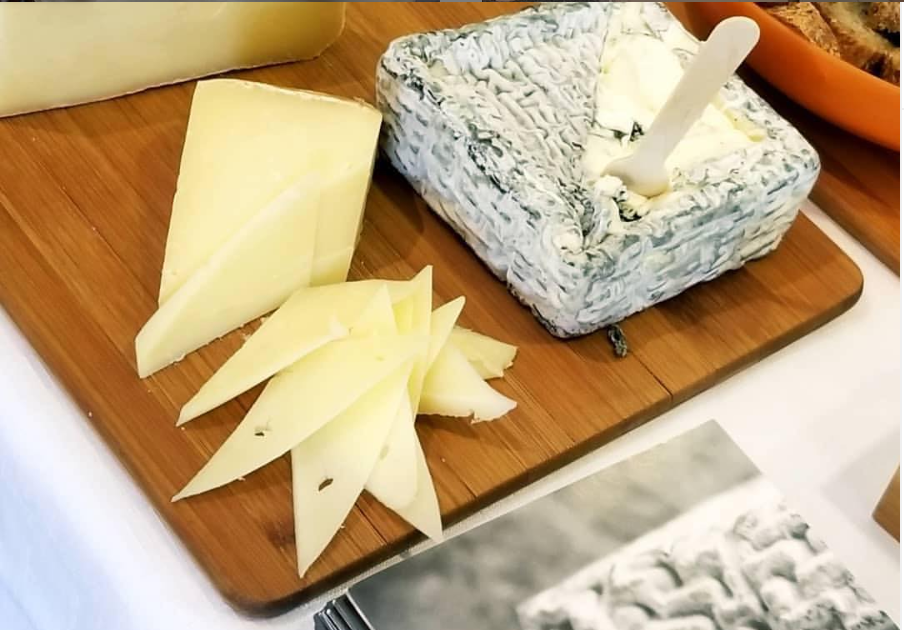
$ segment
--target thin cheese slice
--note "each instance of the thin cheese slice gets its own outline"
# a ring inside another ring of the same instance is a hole
[[[509,368],[513,363],[517,350],[516,346],[499,341],[490,337],[465,328],[455,327],[449,339],[450,343],[463,353],[468,360],[484,379],[499,378],[503,376],[504,370]]]
[[[292,90],[232,79],[219,79],[199,82],[194,95],[170,223],[160,287],[160,304],[165,303],[223,244],[283,190],[311,173],[326,181],[322,198],[324,219],[319,223],[315,255],[315,269],[311,280],[316,284],[344,280],[359,227],[369,183],[382,115],[366,103],[300,90]]]
[[[402,301],[416,288],[408,281],[367,280],[319,287],[305,287],[294,292],[211,378],[182,409],[178,423],[183,424],[243,393],[299,360],[324,343],[344,335],[368,309],[368,305],[384,286],[389,293],[390,300]]]
[[[417,433],[412,429],[415,415],[408,403],[404,411],[408,414],[407,421],[402,412],[398,417],[385,447],[367,483],[367,490],[390,509],[399,509],[411,503],[415,498],[417,490],[417,466],[416,453]],[[430,323],[430,340],[425,364],[428,370],[446,342],[461,312],[465,302],[464,297],[460,297],[432,311]]]
[[[407,384],[412,365],[411,361],[365,394],[344,412],[291,450],[292,484],[296,546],[299,576],[303,576],[336,534],[361,493],[403,400],[407,404]]]
[[[211,378],[181,410],[178,426],[185,423],[237,396],[328,343],[348,335],[349,331],[334,315],[333,300],[309,300],[308,308],[289,311],[280,308],[248,340]],[[393,335],[397,332],[388,288],[380,286],[353,326],[357,333]]]
[[[241,423],[195,477],[176,495],[175,500],[201,493],[228,483],[257,469],[289,451],[357,401],[364,394],[421,352],[428,340],[410,336],[348,338],[328,344],[280,373],[271,380]]]
[[[366,489],[383,504],[391,509],[400,509],[410,504],[416,496],[417,488],[416,447],[419,439],[414,428],[413,414],[410,404],[410,399],[407,395],[399,407],[389,433],[383,444],[378,458],[366,482]]]
[[[138,376],[145,377],[211,341],[278,307],[297,288],[308,283],[311,275],[313,247],[316,235],[320,190],[316,177],[308,177],[281,193],[210,258],[148,321],[136,338]]]
[[[427,267],[411,280],[412,290],[409,299],[411,303],[411,323],[409,329],[399,327],[399,332],[420,335],[426,337],[431,334],[432,306],[432,267]],[[412,410],[417,411],[420,393],[428,365],[429,346],[424,348],[422,353],[416,361],[409,384],[409,390]]]
[[[410,524],[436,542],[442,542],[443,536],[441,514],[433,481],[420,442],[415,440],[417,491],[414,499],[407,506],[393,510]],[[414,433],[414,427],[410,425],[410,430]]]
[[[474,416],[475,421],[491,420],[503,416],[515,407],[516,403],[495,390],[487,384],[459,350],[450,344],[446,344],[429,370],[425,379],[419,413],[459,417]]]
[[[340,35],[344,21],[344,3],[214,2],[131,3],[114,2],[75,3],[0,4],[0,116],[100,100],[153,87],[230,70],[317,57]]]
[[[428,366],[429,344],[416,359],[409,382],[408,424],[413,428],[408,428],[400,417],[393,427],[386,444],[365,488],[380,501],[391,508],[404,506],[413,500],[417,489],[415,447],[417,437],[413,430],[422,384]],[[408,297],[396,305],[396,309],[400,332],[427,336],[431,335],[432,277],[432,268],[427,267],[411,280],[412,292]]]
[[[433,310],[431,319],[430,340],[427,363],[428,370],[435,362],[442,348],[446,345],[455,329],[455,325],[464,307],[466,299],[463,295]]]
[[[398,334],[398,328],[396,324],[395,316],[388,288],[383,284],[378,289],[374,296],[351,328],[351,335],[356,336],[388,336]]]

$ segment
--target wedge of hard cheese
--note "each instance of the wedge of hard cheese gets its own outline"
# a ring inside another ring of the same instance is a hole
[[[277,307],[298,287],[310,284],[321,187],[315,177],[309,176],[275,198],[215,252],[171,298],[151,317],[136,337],[136,356],[139,376],[146,376],[180,359],[187,353]]]
[[[110,98],[155,86],[182,81],[229,70],[318,57],[340,34],[344,23],[344,3],[214,2],[132,3],[118,2],[77,3],[0,3],[0,117]]]
[[[376,110],[363,103],[320,94],[234,80],[214,80],[199,83],[195,92],[170,223],[160,287],[159,308],[135,339],[139,376],[146,377],[209,342],[280,306],[298,287],[345,281],[357,240],[370,181],[381,118]]]
[[[199,82],[195,90],[172,211],[161,278],[159,302],[163,304],[224,243],[281,192],[313,172],[333,181],[323,192],[323,206],[329,213],[318,225],[312,283],[323,284],[345,281],[359,227],[370,180],[381,119],[380,113],[365,103],[322,94],[236,80],[212,80]]]

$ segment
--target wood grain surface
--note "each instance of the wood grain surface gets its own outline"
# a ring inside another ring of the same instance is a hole
[[[251,391],[180,430],[173,425],[179,408],[243,341],[238,331],[143,381],[135,376],[134,336],[154,310],[170,210],[193,87],[190,83],[96,104],[0,120],[0,303],[63,383],[92,424],[228,600],[246,611],[267,614],[310,598],[403,549],[418,538],[407,525],[367,496],[362,498],[334,542],[302,581],[296,575],[288,460],[284,458],[227,487],[173,505],[169,499],[197,471],[233,429],[260,391]],[[463,421],[426,417],[418,425],[447,525],[479,508],[620,435],[837,316],[857,300],[863,283],[857,267],[802,215],[776,253],[627,320],[624,325],[633,353],[617,360],[602,333],[563,343],[547,334],[389,165],[377,164],[352,278],[408,278],[426,264],[434,265],[436,302],[467,295],[462,323],[521,347],[514,368],[494,386],[520,403],[516,411],[500,421],[472,426]],[[486,3],[372,3],[349,6],[347,30],[319,60],[233,74],[238,77],[372,100],[375,61],[393,38],[413,31],[455,26],[517,9],[517,5]]]
[[[900,276],[900,155],[848,133],[811,114],[751,73],[743,75],[746,81],[783,116],[795,125],[817,150],[820,156],[822,168],[817,184],[811,196],[814,202],[888,267]]]
[[[857,137],[821,119],[797,104],[745,67],[741,72],[743,79],[780,114],[794,124],[817,150],[821,158],[822,170],[811,197],[822,209],[888,267],[900,276],[900,154]],[[669,9],[698,37],[706,37],[709,31],[682,2],[669,2]]]
[[[896,540],[900,542],[900,466],[895,473],[877,505],[873,515],[875,520]]]

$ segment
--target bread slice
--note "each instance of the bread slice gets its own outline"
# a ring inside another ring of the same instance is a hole
[[[766,8],[767,12],[822,49],[837,57],[841,56],[838,42],[834,33],[811,2],[801,2],[797,3],[787,3]]]
[[[900,33],[900,2],[869,2],[866,10],[865,21],[867,25],[874,30],[890,33]]]
[[[900,49],[895,49],[884,56],[881,71],[879,76],[883,79],[895,85],[900,85]]]
[[[836,36],[843,59],[863,70],[881,76],[887,57],[898,49],[889,41],[866,25],[866,13],[870,3],[856,2],[812,2]]]

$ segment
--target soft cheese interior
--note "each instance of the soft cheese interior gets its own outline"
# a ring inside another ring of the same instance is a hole
[[[623,219],[632,220],[643,216],[658,205],[657,200],[648,199],[625,189],[620,179],[601,175],[610,162],[632,152],[683,75],[682,59],[678,55],[692,55],[697,46],[680,28],[668,28],[663,40],[651,34],[638,7],[625,2],[623,10],[617,13],[602,55],[594,121],[583,158],[584,173],[600,193],[620,199],[620,213]],[[676,148],[666,162],[667,169],[674,174],[691,169],[705,161],[717,159],[750,146],[766,136],[763,132],[731,110],[717,97]]]

